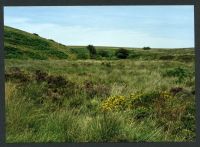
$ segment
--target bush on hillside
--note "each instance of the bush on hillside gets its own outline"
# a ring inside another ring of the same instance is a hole
[[[101,50],[97,53],[102,57],[109,57],[109,52],[104,50]]]
[[[40,36],[36,33],[33,33],[33,35],[38,36]]]
[[[143,47],[144,50],[150,50],[152,48],[148,47]]]
[[[129,56],[129,51],[123,48],[120,48],[120,49],[116,51],[115,55],[118,57],[116,58],[125,59]]]

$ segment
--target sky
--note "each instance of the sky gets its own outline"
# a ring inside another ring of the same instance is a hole
[[[194,6],[64,6],[60,7],[4,7],[4,25],[13,27],[32,33],[36,33],[43,37],[54,40],[65,45],[86,45],[91,44],[95,46],[106,46],[129,47],[140,47],[149,46],[153,48],[179,48],[194,47]]]

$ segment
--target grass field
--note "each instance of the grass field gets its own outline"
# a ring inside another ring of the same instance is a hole
[[[91,59],[88,50],[83,46],[66,46],[38,36],[8,27],[5,27],[5,48],[6,52],[5,67],[5,71],[6,81],[5,85],[6,103],[6,142],[10,143],[19,142],[151,142],[174,141],[195,141],[195,82],[194,49],[155,49],[145,50],[141,49],[125,48],[130,51],[127,59],[119,59],[114,55],[118,47],[96,47],[97,51],[97,55],[95,59]],[[105,57],[100,53],[103,49],[107,52]]]

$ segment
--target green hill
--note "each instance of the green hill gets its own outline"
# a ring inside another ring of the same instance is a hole
[[[6,55],[7,60],[8,59],[12,58],[17,59],[39,59],[43,60],[48,59],[69,59],[73,55],[67,46],[63,45],[52,40],[43,38],[41,37],[37,34],[33,34],[23,31],[9,27],[5,26],[4,29],[4,43]]]
[[[5,26],[4,29],[4,43],[6,55],[5,56],[6,59],[38,59],[42,60],[55,59],[67,59],[71,60],[76,59],[90,59],[89,52],[85,46],[67,46],[54,41],[54,40],[43,38],[36,34],[29,33],[21,30]],[[144,50],[140,48],[124,48],[129,50],[129,54],[128,59],[157,60],[179,60],[183,61],[188,60],[190,61],[194,59],[194,49],[189,48],[187,49],[158,49]],[[97,53],[96,59],[118,59],[115,55],[116,49],[119,49],[119,47],[113,47],[95,46]]]

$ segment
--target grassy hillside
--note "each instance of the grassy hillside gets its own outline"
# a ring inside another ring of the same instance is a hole
[[[155,142],[170,141],[174,142],[187,141],[195,141],[196,136],[195,103],[195,76],[194,49],[155,49],[145,50],[138,48],[126,48],[129,52],[127,59],[120,59],[116,57],[115,52],[120,48],[116,47],[96,47],[97,53],[96,58],[90,59],[89,51],[83,46],[65,46],[50,40],[22,31],[5,26],[5,48],[6,52],[5,67],[5,72],[6,132],[6,143],[37,142]]]
[[[4,29],[4,41],[5,45],[6,57],[8,59],[12,58],[17,59],[42,59],[40,60],[49,59],[65,59],[69,58],[69,51],[67,47],[63,45],[53,41],[54,40],[49,40],[41,37],[36,34],[31,34],[20,30],[5,26]]]

